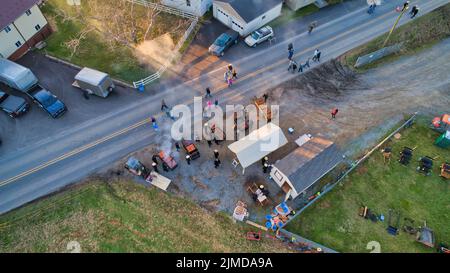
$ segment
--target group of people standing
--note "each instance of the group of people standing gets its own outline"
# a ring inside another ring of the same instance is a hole
[[[288,46],[288,56],[289,62],[288,71],[292,71],[293,74],[295,71],[302,72],[307,68],[310,68],[310,62],[311,58],[308,58],[304,64],[301,63],[301,61],[299,65],[294,59],[293,61],[293,52],[294,52],[292,43],[291,42]],[[319,49],[316,49],[313,54],[312,61],[319,62],[320,62],[321,52]]]
[[[234,81],[237,80],[237,73],[235,68],[230,64],[229,64],[225,73],[224,74],[224,79],[225,81],[228,85],[228,87],[231,87]]]
[[[414,5],[409,13],[411,19],[412,19],[417,15],[419,11],[419,7],[416,5]],[[402,6],[396,8],[398,9],[395,9],[399,12],[405,12],[409,7],[409,5],[410,1],[405,1]],[[377,5],[374,0],[374,2],[369,6],[369,8],[366,12],[370,14],[374,13],[375,9]]]

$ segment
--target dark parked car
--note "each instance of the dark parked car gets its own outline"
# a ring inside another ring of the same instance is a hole
[[[209,48],[209,52],[214,55],[219,56],[223,56],[226,49],[230,47],[234,44],[237,44],[239,36],[239,33],[235,31],[231,30],[221,34],[214,42]]]
[[[9,95],[4,92],[0,90],[0,110],[1,110],[8,114],[10,117],[15,118],[25,113],[29,110],[30,106],[26,101],[26,100],[20,97]]]
[[[32,97],[35,103],[36,103],[55,119],[63,115],[67,110],[65,104],[49,91],[39,85],[38,85],[33,89],[26,93]]]

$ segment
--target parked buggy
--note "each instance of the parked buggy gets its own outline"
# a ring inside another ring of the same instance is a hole
[[[196,159],[200,157],[200,153],[197,148],[194,142],[186,140],[182,140],[182,145],[187,154],[189,155],[192,160]]]
[[[413,154],[413,149],[412,149],[408,147],[404,147],[402,151],[400,153],[400,157],[399,162],[403,165],[407,165],[409,164]]]
[[[431,173],[433,165],[433,160],[431,157],[425,156],[426,157],[421,157],[419,160],[419,166],[417,167],[417,171],[422,173],[428,176],[429,175],[431,175]]]

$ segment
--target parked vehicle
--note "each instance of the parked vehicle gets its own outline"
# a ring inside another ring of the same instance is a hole
[[[33,99],[33,101],[37,104],[49,114],[52,118],[58,118],[62,116],[67,110],[67,108],[63,102],[59,100],[56,96],[38,84],[34,88],[26,93]]]
[[[104,98],[108,96],[110,92],[112,92],[115,86],[112,80],[108,74],[89,68],[84,67],[75,77],[75,81],[72,85],[86,91],[89,94],[94,94]]]
[[[238,43],[239,33],[235,31],[231,30],[221,34],[214,42],[209,48],[209,52],[214,55],[219,56],[224,56],[225,50],[232,46],[233,44],[237,44]]]
[[[38,80],[31,70],[16,63],[6,59],[0,58],[0,82],[1,82],[13,88],[23,92],[27,92],[29,90],[38,83]]]
[[[272,28],[269,26],[265,26],[251,33],[250,35],[245,38],[245,42],[248,46],[252,47],[256,47],[257,45],[274,37],[274,33]]]
[[[20,97],[9,95],[4,92],[0,90],[0,110],[1,110],[8,114],[10,117],[15,118],[25,113],[29,110],[30,106],[26,101],[26,100]]]

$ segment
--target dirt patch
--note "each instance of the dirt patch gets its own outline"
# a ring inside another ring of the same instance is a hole
[[[197,187],[201,189],[206,190],[208,189],[208,186],[200,181],[200,178],[199,178],[195,176],[191,176],[191,180],[196,186]]]
[[[174,53],[173,51],[175,44],[169,32],[152,40],[147,40],[142,42],[135,47],[135,54],[140,63],[150,68],[150,69],[157,70],[161,66],[167,63],[168,60],[171,60]]]
[[[213,212],[217,211],[217,205],[218,207],[221,202],[220,199],[212,199],[214,200],[203,201],[199,203],[199,205],[209,211]]]

